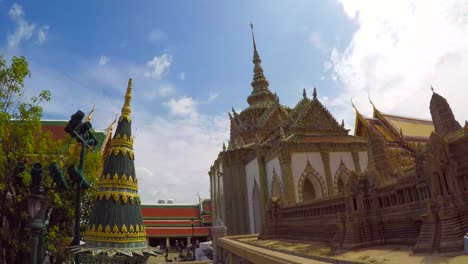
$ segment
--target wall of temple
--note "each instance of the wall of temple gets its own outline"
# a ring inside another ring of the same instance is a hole
[[[245,167],[246,182],[247,190],[246,188],[248,205],[249,217],[249,223],[250,233],[254,233],[255,227],[254,206],[254,186],[256,186],[260,189],[260,180],[258,162],[257,158],[254,158],[253,160],[248,163]],[[260,198],[261,200],[261,197],[255,197],[256,198]]]
[[[316,199],[320,198],[326,195],[327,185],[325,173],[325,167],[322,158],[321,153],[317,152],[309,153],[295,152],[291,154],[292,173],[293,177],[293,182],[296,190],[296,202],[300,202],[299,193],[299,188],[298,188],[301,177],[304,173],[308,160],[312,167],[316,172],[316,177],[308,177],[311,181],[313,185],[316,195]]]
[[[218,169],[217,186],[217,190],[216,192],[218,196],[218,200],[216,201],[224,201],[223,181],[223,168],[222,164],[219,164]],[[224,212],[225,209],[224,202],[220,203],[219,202],[218,210],[218,214],[220,217],[220,218],[224,220],[225,213]]]
[[[330,162],[331,176],[335,176],[337,172],[341,162],[343,162],[347,169],[351,171],[355,171],[355,168],[353,160],[352,153],[350,152],[330,152]]]
[[[266,169],[268,188],[268,197],[270,200],[272,192],[273,174],[273,170],[275,171],[276,175],[278,175],[279,180],[281,183],[282,188],[283,186],[282,181],[282,177],[280,163],[278,157],[275,157],[266,163]]]
[[[367,169],[368,161],[368,152],[366,151],[360,151],[358,154],[359,158],[359,162],[361,170],[361,172],[363,172]]]

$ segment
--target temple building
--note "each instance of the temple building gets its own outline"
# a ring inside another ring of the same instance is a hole
[[[254,38],[254,77],[252,83],[253,90],[246,100],[250,105],[239,113],[233,109],[229,116],[231,128],[229,142],[219,154],[209,171],[213,207],[214,227],[226,225],[228,236],[244,234],[259,234],[259,239],[290,239],[325,243],[334,249],[352,249],[378,245],[396,244],[410,246],[416,252],[436,252],[457,251],[463,249],[463,237],[468,229],[468,122],[462,127],[456,120],[446,99],[434,91],[428,106],[432,120],[426,120],[390,114],[382,112],[370,101],[373,108],[373,117],[364,117],[352,103],[356,113],[355,134],[350,136],[342,121],[340,125],[318,98],[315,87],[311,99],[303,90],[303,98],[292,108],[280,104],[279,97],[270,91],[268,82],[264,74]],[[244,249],[236,242],[227,245],[227,240],[219,240],[222,254],[239,255]],[[256,263],[251,257],[244,260]]]
[[[162,248],[174,248],[176,241],[185,245],[189,245],[191,243],[195,244],[196,241],[203,242],[210,240],[212,219],[211,210],[211,200],[207,199],[203,199],[198,204],[167,204],[141,205],[141,212],[147,236],[148,245],[155,247],[159,246]]]
[[[231,130],[229,143],[218,156],[210,170],[211,192],[214,203],[214,214],[221,217],[226,225],[228,234],[244,234],[261,232],[265,209],[269,198],[282,196],[282,204],[290,204],[332,196],[340,192],[351,172],[361,173],[367,169],[367,139],[350,135],[343,122],[339,123],[319,100],[315,87],[311,98],[308,97],[304,88],[302,99],[292,108],[280,104],[279,97],[270,91],[269,83],[264,74],[254,36],[252,31],[254,55],[253,53],[254,75],[251,85],[253,89],[247,100],[249,106],[238,114],[234,109],[229,114]]]

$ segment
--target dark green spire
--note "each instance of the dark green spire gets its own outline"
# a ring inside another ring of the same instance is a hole
[[[131,109],[130,105],[132,86],[132,79],[129,79],[125,100],[114,137],[111,142],[105,159],[103,172],[97,187],[97,196],[87,225],[85,238],[86,244],[82,245],[78,253],[89,251],[94,255],[99,253],[108,254],[104,257],[126,258],[134,256],[128,263],[138,263],[147,257],[144,253],[155,255],[154,251],[146,246],[146,234],[141,215],[140,200],[134,163],[133,140],[131,129]]]

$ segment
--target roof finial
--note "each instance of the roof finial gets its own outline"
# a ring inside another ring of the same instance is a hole
[[[430,88],[433,93],[435,93],[434,88],[431,84],[430,87]]]
[[[303,88],[303,98],[306,99],[307,97],[306,90],[307,89]]]
[[[345,126],[344,119],[342,119],[341,125],[344,129]]]
[[[95,109],[95,103],[93,103],[93,107],[91,111],[89,113],[86,119],[89,123],[90,122],[92,117],[92,115]]]
[[[254,36],[253,28],[253,24],[251,21],[250,24],[252,36],[254,51],[254,52],[258,51],[256,49],[256,44]]]
[[[129,78],[125,99],[124,105],[121,112],[121,119],[126,118],[130,123],[130,117],[131,111],[130,102],[132,98],[131,91],[132,93],[132,78]]]
[[[317,92],[315,87],[314,86],[313,97],[315,100],[317,96]]]

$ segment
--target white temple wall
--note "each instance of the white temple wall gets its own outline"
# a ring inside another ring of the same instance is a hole
[[[281,187],[283,188],[282,177],[281,169],[278,157],[275,157],[266,163],[267,185],[268,183],[268,197],[271,198],[272,189],[273,175],[273,169],[274,169],[279,178],[279,179],[281,183]]]
[[[220,217],[223,221],[223,222],[225,221],[224,216],[225,216],[224,209],[224,201],[223,182],[223,168],[222,163],[220,163],[218,169],[219,177],[217,177],[218,185],[217,189],[218,195],[218,201],[220,201],[219,210]]]
[[[306,153],[300,152],[296,152],[291,154],[291,162],[293,178],[294,186],[295,190],[296,202],[300,201],[299,200],[298,195],[298,185],[299,179],[304,171],[308,160],[313,168],[319,175],[322,179],[325,184],[326,184],[325,168],[323,162],[320,152],[314,152]],[[316,194],[322,193],[320,187],[314,184],[314,189]],[[324,185],[325,189],[328,187]]]
[[[246,190],[248,198],[249,220],[250,233],[256,232],[255,231],[254,213],[253,198],[253,191],[255,180],[261,191],[261,189],[258,163],[257,158],[256,158],[251,161],[245,166],[246,178],[246,186],[247,190]]]
[[[350,152],[330,152],[330,164],[331,174],[334,180],[335,175],[339,168],[341,162],[342,160],[347,169],[351,171],[355,171],[355,168],[353,160],[352,153]]]
[[[359,155],[359,161],[361,169],[361,172],[363,172],[367,169],[368,165],[368,152],[366,151],[362,151],[358,153]]]

